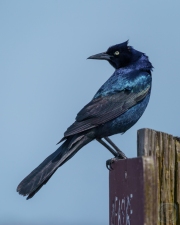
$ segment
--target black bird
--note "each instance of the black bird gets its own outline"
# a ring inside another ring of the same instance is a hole
[[[111,141],[108,137],[109,136],[119,133],[124,133],[136,123],[142,115],[149,101],[151,90],[152,77],[151,72],[153,67],[145,54],[136,50],[130,46],[128,46],[128,40],[126,42],[112,46],[105,52],[91,56],[87,59],[93,59],[106,60],[115,68],[115,72],[113,74],[101,87],[90,102],[82,108],[82,110],[77,114],[75,122],[67,129],[59,143],[63,141],[65,142],[53,153],[49,156],[18,185],[17,190],[21,195],[28,196],[27,199],[32,198],[41,187],[48,182],[48,181],[55,172],[55,171],[72,157],[85,145],[95,139],[104,145],[113,153],[115,157],[125,158],[125,156]],[[106,139],[112,147],[106,144],[102,139],[102,137]]]

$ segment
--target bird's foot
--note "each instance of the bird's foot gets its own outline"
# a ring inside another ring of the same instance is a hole
[[[127,159],[127,158],[124,154],[123,152],[123,156],[121,151],[118,155],[118,152],[116,157],[115,155],[115,157],[110,159],[106,161],[106,165],[107,169],[111,171],[112,170],[113,170],[112,164],[117,160]]]
[[[112,166],[113,162],[114,164],[115,158],[112,158],[106,161],[106,167],[109,171],[113,170]]]

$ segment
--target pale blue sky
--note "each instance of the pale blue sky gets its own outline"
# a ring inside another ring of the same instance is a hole
[[[85,104],[89,102],[97,90],[110,76],[113,72],[113,68],[105,61],[85,60],[89,56],[104,51],[111,45],[120,43],[129,39],[129,44],[148,55],[154,67],[152,95],[148,106],[144,114],[137,124],[123,135],[116,135],[111,139],[130,157],[136,157],[136,138],[138,129],[146,127],[170,133],[176,136],[180,136],[179,118],[180,112],[179,100],[180,92],[180,74],[179,70],[180,60],[180,30],[179,26],[180,16],[180,0],[168,1],[159,1],[155,0],[147,1],[96,0],[87,1],[79,0],[63,1],[53,0],[49,1],[43,0],[24,1],[0,0],[0,75],[1,83],[0,96],[1,112],[0,121],[1,127],[0,132],[1,140],[0,175],[1,179],[0,198],[0,225],[86,225],[108,225],[108,171],[105,166],[105,161],[113,156],[105,148],[95,141],[87,145],[72,159],[56,172],[49,182],[32,199],[28,200],[16,193],[16,188],[19,182],[57,148],[56,143],[61,139],[66,128],[73,122],[77,113]]]

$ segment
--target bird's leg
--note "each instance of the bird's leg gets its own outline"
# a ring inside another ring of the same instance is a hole
[[[118,156],[114,158],[125,159],[127,158],[125,154],[113,143],[115,142],[111,142],[113,141],[108,137],[104,137],[104,138],[117,152],[117,154]],[[112,166],[111,166],[114,161],[114,159],[110,159],[106,161],[106,166],[108,170],[112,170]]]
[[[116,158],[121,159],[125,159],[127,158],[123,152],[114,144],[110,138],[106,137],[104,138],[109,144],[113,147],[111,147],[105,142],[101,139],[97,138],[96,140],[109,150],[115,157]],[[106,166],[108,170],[112,170],[112,167],[111,166],[114,161],[114,157],[113,159],[110,159],[106,161]]]
[[[117,152],[113,149],[105,142],[101,139],[100,138],[96,138],[96,140],[100,143],[106,148],[116,157],[118,156]]]
[[[100,143],[106,148],[116,157],[117,157],[117,152],[113,149],[105,142],[101,139],[100,138],[96,138],[96,140]],[[111,163],[112,165],[112,160],[111,162],[112,159],[106,161],[106,166],[108,170],[112,170]]]
[[[113,143],[115,142],[111,142],[113,141],[108,137],[104,137],[104,138],[116,151],[118,155],[114,157],[116,157],[120,159],[127,159],[126,155]]]

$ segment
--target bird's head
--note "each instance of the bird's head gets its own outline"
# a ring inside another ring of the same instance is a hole
[[[102,53],[101,53],[88,57],[88,59],[95,59],[102,60],[106,60],[116,69],[117,69],[128,66],[130,64],[136,61],[141,57],[143,53],[138,51],[134,49],[130,46],[128,46],[128,41],[109,47],[107,51]]]

